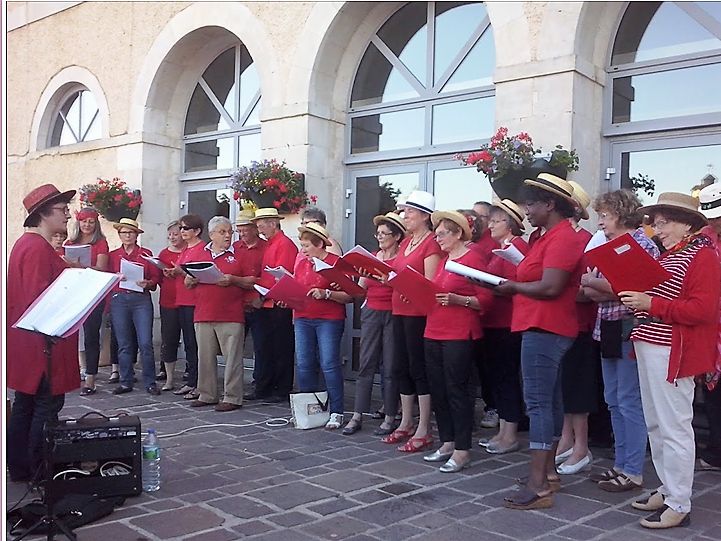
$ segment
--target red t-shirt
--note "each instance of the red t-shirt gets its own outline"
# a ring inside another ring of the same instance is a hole
[[[149,249],[136,245],[130,253],[126,252],[122,245],[109,253],[109,261],[108,268],[109,272],[120,273],[121,260],[123,259],[144,266],[143,276],[145,280],[151,280],[158,284],[162,281],[162,274],[159,269],[141,257],[141,255],[152,256],[153,254]],[[113,292],[127,293],[131,290],[121,289],[118,284],[113,290]],[[144,292],[149,294],[149,290]]]
[[[249,273],[245,276],[251,276],[260,277],[263,267],[262,263],[267,245],[267,241],[259,237],[257,241],[252,247],[249,247],[241,240],[234,242],[233,247],[237,258],[245,262]],[[246,309],[250,309],[250,305],[259,295],[255,289],[246,290],[245,301]]]
[[[482,338],[483,333],[479,314],[487,310],[491,303],[492,294],[489,289],[476,285],[464,277],[445,270],[446,256],[440,263],[433,281],[444,291],[464,296],[476,297],[479,301],[482,308],[480,312],[471,308],[460,305],[443,306],[437,303],[427,317],[424,337],[437,340],[473,340]],[[487,269],[483,263],[483,256],[475,251],[470,250],[454,261],[458,263],[481,270]]]
[[[374,310],[385,311],[392,311],[392,299],[393,289],[387,285],[370,278],[366,279],[366,297],[367,307]],[[390,266],[393,267],[396,257],[383,261]],[[382,252],[378,251],[375,255],[377,256]]]
[[[445,256],[431,232],[408,256],[405,252],[413,237],[406,237],[400,244],[398,253],[394,261],[393,268],[397,271],[403,270],[407,265],[425,275],[424,264],[426,258],[433,255],[438,255],[441,259]],[[393,289],[392,300],[392,309],[393,315],[414,316],[426,316],[425,312],[417,308],[411,303],[402,301],[400,293]]]
[[[224,322],[245,323],[244,302],[246,290],[234,285],[223,287],[213,284],[204,284],[200,283],[194,288],[197,292],[194,313],[194,322]],[[245,262],[235,254],[232,248],[213,258],[209,245],[205,245],[201,255],[202,259],[198,259],[194,261],[212,261],[222,273],[237,276],[248,276],[249,268]]]
[[[282,231],[278,231],[267,243],[262,259],[262,269],[266,267],[274,268],[280,265],[290,272],[294,267],[298,248]],[[262,270],[258,284],[269,289],[274,285],[276,281],[274,277],[264,270]],[[271,307],[275,304],[269,299],[264,302],[263,307]]]
[[[552,268],[570,272],[570,278],[560,295],[552,299],[534,299],[521,294],[513,296],[512,332],[520,332],[535,328],[573,338],[577,337],[579,327],[576,312],[575,300],[580,283],[581,265],[585,245],[573,229],[569,221],[564,219],[535,241],[524,259],[517,268],[517,282],[533,282],[541,280],[545,268]]]
[[[487,266],[491,258],[493,249],[499,248],[499,244],[492,238],[490,230],[486,229],[479,239],[475,242],[468,243],[468,248],[478,253],[482,257],[483,263]]]
[[[294,310],[294,318],[341,320],[345,318],[345,306],[334,301],[325,299],[319,300],[309,297],[309,301],[304,309],[300,310]],[[310,288],[331,289],[330,285],[331,281],[315,272],[311,261],[304,257],[297,261],[294,270],[294,278],[300,283]],[[337,255],[329,253],[324,260],[327,264],[332,265],[340,258]]]
[[[493,295],[491,306],[482,319],[483,326],[486,328],[510,328],[513,308],[513,297],[498,295]],[[516,280],[517,266],[493,253],[486,270],[490,273],[511,280]],[[525,240],[519,237],[515,237],[511,242],[519,251],[525,255],[529,249],[528,245]]]
[[[91,267],[95,267],[97,263],[97,259],[98,255],[103,254],[109,254],[109,247],[107,242],[105,238],[101,238],[95,243],[90,245],[91,247]],[[78,243],[67,241],[66,240],[65,245],[77,245]]]
[[[592,332],[595,325],[598,309],[597,303],[593,302],[577,302],[576,304],[579,327],[579,333],[584,332]],[[592,238],[592,234],[584,228],[581,228],[576,231],[584,248]],[[581,266],[581,273],[582,275],[586,268],[592,266],[587,261],[584,253]]]
[[[159,303],[161,307],[168,308],[177,308],[176,299],[176,290],[178,283],[176,278],[168,278],[162,275],[162,280],[160,286],[160,292]],[[174,264],[176,264],[181,252],[175,252],[165,247],[159,254],[157,258],[169,267],[173,267]]]
[[[176,283],[176,292],[175,301],[177,306],[196,306],[196,292],[197,288],[188,289],[184,284],[185,272],[180,275],[175,277]],[[181,253],[176,262],[177,265],[194,262],[204,261],[204,244],[202,241],[192,247],[186,247]]]
[[[543,236],[544,232],[545,232],[543,228],[539,227],[538,228],[531,232],[529,236],[528,241],[529,248],[532,247],[535,242]]]

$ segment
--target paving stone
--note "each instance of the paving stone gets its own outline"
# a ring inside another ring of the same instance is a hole
[[[353,459],[348,459],[350,460],[336,461],[327,463],[326,466],[336,471],[344,471],[355,470],[359,464]]]
[[[581,541],[593,539],[603,534],[604,530],[587,526],[574,524],[574,525],[561,529],[556,532],[556,535],[562,538]]]
[[[369,533],[372,535],[379,539],[386,541],[404,541],[416,535],[424,534],[426,530],[404,523],[392,525]]]
[[[278,451],[267,455],[267,459],[274,461],[286,461],[295,458],[303,456],[303,454],[297,451],[291,450],[284,450]]]
[[[465,502],[446,508],[442,512],[446,515],[456,519],[461,519],[461,520],[478,516],[481,513],[489,510],[489,507],[475,502]]]
[[[337,518],[326,519],[301,527],[301,530],[312,535],[325,539],[344,539],[364,532],[371,528],[370,524],[346,516],[340,520]]]
[[[393,479],[404,479],[426,473],[427,471],[426,467],[422,464],[396,458],[396,459],[386,461],[370,465],[363,465],[360,469],[367,472],[387,477]]]
[[[375,486],[386,482],[386,479],[369,473],[350,470],[351,471],[335,472],[320,476],[314,478],[312,482],[330,489],[339,491],[350,492]]]
[[[156,535],[162,538],[169,538],[215,528],[222,525],[225,521],[222,517],[204,508],[197,506],[191,506],[180,512],[176,510],[165,511],[131,519],[130,523]]]
[[[153,511],[159,511],[177,508],[184,506],[183,502],[173,499],[168,499],[164,500],[160,500],[146,504],[145,507]]]
[[[240,495],[219,499],[207,503],[209,505],[240,518],[247,519],[261,517],[275,512],[275,510],[263,504]]]
[[[306,482],[296,482],[288,484],[274,487],[264,488],[250,492],[248,495],[273,504],[285,509],[289,509],[301,505],[321,500],[330,497],[334,497],[336,493],[322,488],[314,486]]]
[[[368,491],[362,492],[352,495],[352,499],[356,500],[362,503],[373,503],[393,497],[393,495],[389,493],[378,490],[370,490]]]
[[[253,537],[253,541],[316,541],[318,537],[312,537],[295,529],[290,537],[287,530],[274,531],[258,535]]]
[[[282,514],[267,516],[266,520],[287,528],[304,524],[316,520],[316,517],[300,512],[287,512]]]
[[[301,477],[311,478],[333,472],[334,470],[324,467],[315,467],[297,471],[298,475],[303,476]]]
[[[227,496],[225,492],[217,490],[206,490],[204,491],[200,491],[183,495],[179,498],[183,501],[187,503],[192,503],[205,502]]]
[[[617,528],[629,524],[638,522],[644,515],[642,512],[626,512],[614,509],[610,509],[589,519],[581,522],[585,525],[595,527],[602,529],[608,529],[609,525],[613,525]]]
[[[103,524],[95,524],[79,528],[74,530],[77,535],[79,540],[97,540],[106,539],[114,541],[147,541],[151,538],[142,535],[138,530],[119,522],[110,522]],[[56,536],[58,540],[62,536]]]
[[[387,526],[421,514],[427,510],[423,507],[399,498],[393,498],[388,500],[361,508],[350,512],[350,515],[360,520],[381,526]]]
[[[348,445],[343,447],[326,452],[320,453],[320,457],[321,456],[327,457],[336,460],[346,460],[360,456],[367,455],[369,452],[369,450],[354,446]]]
[[[539,532],[551,532],[566,523],[533,512],[513,510],[500,507],[481,514],[474,518],[463,522],[468,525],[486,531],[500,533],[515,539],[523,540],[536,538]]]
[[[252,520],[233,527],[232,530],[239,533],[244,536],[252,536],[276,530],[276,527],[261,520]]]
[[[491,473],[486,473],[466,479],[463,479],[453,482],[448,485],[453,488],[470,494],[483,495],[497,492],[500,490],[512,490],[515,486],[513,482],[506,477]]]
[[[289,471],[297,471],[315,467],[327,465],[329,461],[325,458],[313,455],[309,455],[299,454],[301,455],[282,461],[282,467]]]
[[[140,506],[129,506],[127,507],[123,507],[117,508],[109,515],[99,520],[98,522],[108,522],[122,520],[122,519],[140,516],[147,514],[147,510]]]
[[[227,473],[227,478],[234,482],[241,481],[251,481],[255,480],[275,477],[287,473],[281,464],[268,462],[250,467],[239,468]]]
[[[453,506],[462,502],[466,502],[470,499],[467,494],[445,487],[439,486],[404,496],[403,499],[429,508],[435,510]]]
[[[188,537],[183,538],[184,541],[233,541],[237,540],[237,533],[226,529],[216,529]]]
[[[342,497],[339,497],[320,504],[314,505],[308,507],[309,510],[324,516],[332,514],[359,506],[359,503]]]
[[[421,488],[417,485],[408,483],[398,482],[400,483],[393,483],[389,484],[379,487],[379,490],[395,495],[400,495]]]
[[[441,540],[468,541],[508,541],[508,538],[497,535],[491,532],[483,531],[468,526],[464,524],[457,524],[451,524],[433,531],[422,534],[413,538],[414,541],[437,541]]]
[[[372,537],[366,534],[360,534],[347,538],[346,541],[377,541],[378,537]]]
[[[591,515],[597,512],[608,508],[608,505],[602,502],[577,497],[563,493],[559,493],[554,496],[554,505],[551,509],[540,510],[544,515],[555,518],[568,521],[575,521]]]
[[[676,528],[668,530],[660,530],[656,531],[637,526],[635,527],[628,527],[614,531],[612,534],[607,534],[597,539],[607,541],[617,540],[630,541],[654,541],[669,540],[668,534],[672,532],[676,535],[688,535],[684,528]],[[688,537],[677,537],[677,539],[688,539]]]

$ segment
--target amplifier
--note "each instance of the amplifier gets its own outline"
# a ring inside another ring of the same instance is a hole
[[[106,417],[102,416],[85,416],[79,419],[67,419],[46,426],[44,431],[47,458],[52,478],[46,489],[46,496],[54,501],[69,493],[94,494],[101,496],[131,496],[140,494],[142,490],[141,463],[141,429],[139,417],[135,416]]]

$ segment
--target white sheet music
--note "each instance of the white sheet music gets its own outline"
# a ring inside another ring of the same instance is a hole
[[[125,276],[125,280],[120,282],[119,288],[123,289],[140,292],[145,290],[135,282],[144,280],[144,266],[121,258],[120,273]]]
[[[91,267],[91,245],[68,245],[64,246],[65,256],[67,260],[77,262],[84,267]]]

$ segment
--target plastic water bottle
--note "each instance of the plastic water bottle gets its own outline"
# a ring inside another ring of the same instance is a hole
[[[142,483],[144,492],[153,492],[159,490],[160,486],[160,447],[158,438],[155,429],[150,428],[142,444]]]

